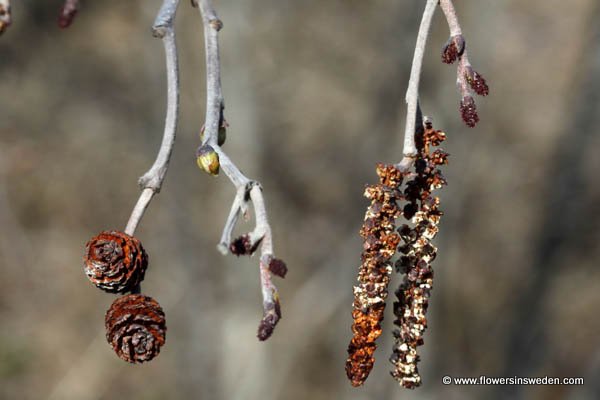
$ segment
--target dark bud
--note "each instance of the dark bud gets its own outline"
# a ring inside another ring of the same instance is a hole
[[[466,96],[461,100],[460,109],[461,117],[467,126],[473,127],[479,122],[479,118],[477,113],[476,106],[474,100],[472,96]]]
[[[268,339],[272,334],[274,330],[277,320],[275,316],[271,315],[266,315],[261,321],[259,325],[257,336],[260,341],[264,341]]]
[[[465,77],[468,83],[474,92],[481,96],[487,96],[489,93],[489,88],[485,80],[479,73],[474,70],[469,66],[466,70]]]
[[[230,250],[233,254],[237,256],[246,255],[251,255],[255,252],[259,245],[261,241],[260,240],[253,244],[250,238],[250,234],[245,234],[232,241],[230,246]]]
[[[272,334],[281,316],[279,301],[276,296],[275,303],[269,303],[266,308],[265,313],[259,324],[257,336],[260,341],[264,341],[268,339]]]
[[[465,42],[462,35],[456,35],[450,37],[444,46],[442,52],[442,61],[447,64],[452,64],[463,54],[465,46]]]
[[[276,258],[272,258],[269,263],[268,266],[269,271],[273,274],[279,277],[284,278],[285,278],[286,275],[288,270],[286,265],[285,262],[280,259]]]

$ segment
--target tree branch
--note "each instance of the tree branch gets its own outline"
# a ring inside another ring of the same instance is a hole
[[[417,126],[417,119],[419,96],[419,85],[423,59],[430,28],[433,17],[437,6],[438,0],[427,0],[423,14],[417,38],[408,87],[406,95],[407,110],[404,137],[403,159],[398,165],[401,170],[406,171],[411,167],[414,162],[417,152],[415,144],[415,134]]]
[[[4,33],[5,30],[10,26],[12,22],[11,15],[11,7],[10,0],[0,0],[0,34]]]
[[[261,246],[260,268],[261,288],[263,299],[263,318],[259,326],[258,338],[265,341],[272,333],[274,328],[281,316],[278,292],[271,280],[271,272],[274,272],[273,264],[284,265],[281,261],[273,257],[272,233],[267,217],[262,188],[259,182],[252,180],[245,176],[221,148],[218,142],[218,135],[223,117],[224,102],[221,85],[218,34],[224,25],[218,17],[210,0],[192,0],[192,5],[198,6],[203,20],[206,57],[207,92],[206,113],[202,145],[212,147],[218,156],[220,167],[236,188],[236,194],[219,243],[217,247],[224,254],[231,252],[237,255],[246,254],[252,254],[257,247]],[[232,233],[240,215],[246,215],[249,201],[252,203],[255,213],[255,227],[253,231],[239,238],[232,244]],[[278,270],[278,275],[286,275]]]
[[[156,159],[153,165],[144,175],[140,177],[138,183],[143,190],[132,212],[124,232],[133,236],[137,227],[154,195],[159,192],[168,168],[170,157],[174,143],[177,126],[179,103],[179,79],[177,50],[173,23],[179,0],[165,0],[155,20],[152,30],[155,37],[162,39],[165,50],[167,77],[167,107],[163,139]]]

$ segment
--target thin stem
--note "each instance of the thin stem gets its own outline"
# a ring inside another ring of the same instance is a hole
[[[223,99],[220,76],[220,63],[219,52],[218,33],[223,26],[222,22],[218,17],[214,9],[210,0],[199,0],[198,3],[203,20],[205,46],[206,50],[207,80],[207,93],[205,125],[204,144],[208,144],[214,147],[217,145],[218,133],[221,113],[224,106]]]
[[[246,215],[248,205],[251,201],[255,212],[255,229],[247,235],[252,248],[260,242],[261,246],[261,256],[259,264],[261,287],[263,298],[263,319],[259,328],[259,339],[264,340],[269,337],[280,316],[278,295],[276,287],[272,284],[269,267],[273,254],[273,245],[271,229],[269,224],[261,184],[245,176],[218,144],[218,132],[224,106],[220,74],[220,68],[218,34],[223,26],[214,9],[210,0],[193,0],[192,5],[198,6],[203,20],[206,57],[207,95],[203,145],[208,144],[213,148],[219,157],[220,168],[230,180],[236,189],[236,194],[229,214],[224,227],[218,247],[219,251],[226,255],[230,248],[232,233],[240,215]],[[269,328],[265,334],[265,325]]]
[[[160,191],[163,180],[167,171],[172,150],[174,145],[178,120],[179,98],[179,77],[177,49],[173,24],[179,0],[164,0],[153,26],[153,36],[162,39],[165,50],[167,77],[167,107],[163,137],[157,157],[151,168],[138,179],[142,192],[133,210],[125,229],[126,234],[133,235],[147,208],[154,195]]]
[[[449,28],[451,37],[458,36],[462,36],[462,31],[455,8],[453,4],[452,0],[440,0],[440,6],[447,21]],[[457,65],[457,85],[460,92],[463,97],[469,95],[468,85],[465,78],[466,70],[470,63],[468,57],[466,45],[460,57],[459,57]]]
[[[231,242],[232,233],[238,220],[239,216],[242,212],[241,208],[247,193],[246,188],[240,187],[237,191],[236,195],[233,202],[232,206],[224,227],[220,242],[217,246],[219,250],[223,255],[227,255],[229,251],[229,246]]]
[[[452,0],[439,0],[439,4],[446,18],[447,22],[449,26],[451,36],[455,36],[462,35],[462,30],[460,25],[458,19],[455,8],[453,4]]]
[[[403,159],[399,165],[403,169],[408,169],[412,164],[417,153],[415,142],[415,135],[419,94],[419,85],[423,59],[432,19],[437,6],[438,0],[427,0],[423,14],[416,42],[408,88],[406,94],[407,112],[404,138]]]

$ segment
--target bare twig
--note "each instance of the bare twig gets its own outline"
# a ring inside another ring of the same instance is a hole
[[[440,0],[439,4],[447,21],[449,28],[451,37],[462,37],[462,31],[452,0]],[[465,96],[469,93],[468,87],[465,80],[459,78],[465,75],[465,68],[470,65],[468,58],[467,49],[464,45],[462,52],[462,54],[458,61],[457,72],[457,85],[462,95]]]
[[[407,171],[414,162],[417,152],[415,144],[415,132],[417,125],[417,119],[419,95],[419,87],[422,64],[425,49],[433,16],[437,6],[438,0],[427,0],[423,14],[417,38],[408,87],[406,95],[407,111],[404,138],[403,159],[398,165],[401,170]]]
[[[479,120],[475,104],[471,90],[481,96],[485,96],[489,93],[489,89],[485,80],[481,75],[474,70],[469,62],[467,48],[452,0],[440,0],[439,4],[444,14],[448,24],[450,32],[450,37],[446,45],[442,54],[442,58],[445,63],[452,63],[457,60],[457,86],[461,96],[461,104],[460,109],[462,118],[469,127],[474,127]]]
[[[11,17],[11,7],[10,0],[0,0],[0,34],[1,34],[10,26],[12,22]]]
[[[165,49],[168,91],[167,98],[167,108],[163,138],[156,160],[152,166],[138,181],[142,192],[132,212],[124,232],[133,235],[144,213],[154,195],[159,192],[166,173],[175,139],[177,124],[179,104],[179,79],[177,49],[173,24],[179,0],[164,0],[153,26],[153,35],[162,39]]]
[[[219,243],[218,248],[224,255],[232,251],[232,232],[241,214],[246,215],[249,201],[254,207],[256,224],[254,230],[236,241],[241,241],[251,254],[257,246],[261,246],[260,268],[261,288],[263,299],[263,318],[259,327],[258,338],[265,341],[272,333],[274,328],[281,316],[278,292],[271,280],[271,270],[274,259],[271,229],[267,217],[262,188],[259,182],[252,180],[245,176],[221,148],[218,143],[218,134],[224,107],[220,76],[220,69],[218,33],[223,26],[214,9],[210,0],[192,0],[192,5],[198,6],[203,20],[206,55],[207,92],[206,111],[203,139],[203,144],[212,147],[218,156],[220,167],[236,188],[236,194]]]
[[[462,30],[457,17],[456,11],[453,4],[452,0],[440,0],[439,3],[442,10],[447,20],[449,27],[451,36],[455,36],[462,35]]]

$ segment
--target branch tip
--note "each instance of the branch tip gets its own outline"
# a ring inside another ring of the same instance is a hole
[[[236,255],[250,255],[260,248],[261,254],[259,265],[261,290],[263,299],[263,317],[260,322],[257,335],[259,340],[264,341],[270,337],[281,316],[278,291],[271,281],[271,273],[284,277],[287,267],[275,263],[271,268],[273,249],[271,229],[268,220],[261,184],[245,176],[235,164],[221,148],[225,140],[225,131],[228,126],[223,115],[224,104],[221,84],[218,33],[223,27],[223,22],[218,18],[210,0],[192,0],[192,6],[198,6],[203,21],[206,58],[207,93],[205,122],[200,132],[201,148],[210,147],[218,158],[220,168],[236,188],[236,193],[217,248],[223,254],[230,252]],[[254,230],[232,241],[232,233],[240,216],[246,217],[249,203],[253,206],[255,214],[255,226]],[[206,153],[196,155],[201,156]]]

